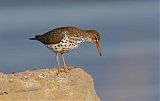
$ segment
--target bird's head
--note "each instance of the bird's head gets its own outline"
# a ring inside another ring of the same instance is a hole
[[[99,56],[102,56],[100,44],[99,46],[100,36],[100,34],[95,30],[88,30],[90,38],[90,42],[93,44],[95,44],[99,54],[101,55]]]

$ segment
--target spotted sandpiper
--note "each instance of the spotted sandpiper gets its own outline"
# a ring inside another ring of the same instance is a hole
[[[81,29],[71,26],[67,27],[64,27],[56,28],[42,35],[37,35],[33,38],[30,38],[30,40],[37,40],[43,43],[44,45],[55,53],[56,53],[56,62],[59,67],[60,67],[58,57],[58,53],[60,53],[61,54],[62,62],[64,66],[64,71],[68,71],[69,69],[70,68],[66,66],[63,53],[69,52],[79,47],[82,43],[87,42],[94,44],[97,48],[98,51],[101,57],[102,53],[101,55],[101,49],[99,44],[100,38],[100,37],[99,33],[95,30],[85,30]]]

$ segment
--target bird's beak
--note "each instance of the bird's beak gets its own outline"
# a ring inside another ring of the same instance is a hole
[[[96,43],[96,47],[100,56],[102,56],[101,49],[101,48],[98,42]]]

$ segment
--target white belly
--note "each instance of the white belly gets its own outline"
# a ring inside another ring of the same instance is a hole
[[[71,40],[66,36],[65,36],[60,43],[56,44],[54,44],[46,45],[46,47],[50,49],[54,52],[59,52],[63,53],[71,51],[79,47],[80,45],[83,41],[84,40]]]

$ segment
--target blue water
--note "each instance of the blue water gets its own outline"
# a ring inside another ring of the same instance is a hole
[[[56,27],[69,26],[75,26],[84,29],[96,29],[101,35],[101,44],[103,57],[106,64],[102,64],[101,58],[98,54],[95,46],[88,43],[83,44],[81,47],[74,51],[65,55],[66,62],[68,65],[81,67],[94,77],[95,86],[98,96],[104,101],[158,101],[158,5],[156,0],[148,1],[150,0],[137,0],[133,1],[121,0],[113,0],[115,1],[108,0],[100,2],[96,1],[91,2],[87,1],[80,1],[76,2],[66,1],[63,2],[51,0],[37,0],[33,1],[29,0],[25,1],[26,0],[1,0],[0,3],[0,71],[8,73],[23,71],[28,69],[41,68],[51,68],[56,66],[55,55],[51,51],[46,48],[39,42],[27,40],[37,34],[42,34]]]

